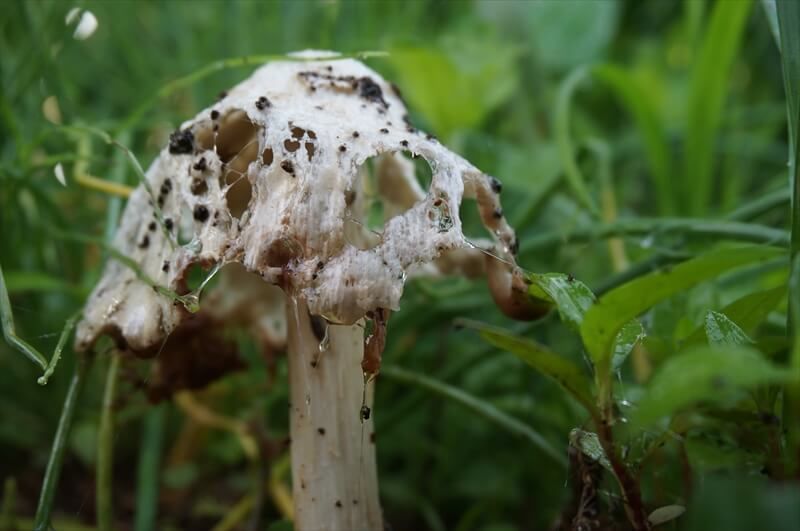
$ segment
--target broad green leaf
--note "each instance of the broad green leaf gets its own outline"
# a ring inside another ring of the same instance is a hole
[[[543,64],[550,67],[566,69],[597,60],[601,58],[610,44],[616,30],[619,11],[619,3],[613,0],[587,2],[576,0],[562,0],[557,2],[521,2],[517,4],[528,10],[529,35],[535,48],[537,59]]]
[[[752,334],[756,329],[767,317],[772,310],[786,297],[787,286],[780,286],[775,288],[749,294],[742,297],[721,309],[720,312],[736,324],[746,334]],[[703,342],[706,338],[705,322],[682,340],[682,344],[686,346]]]
[[[543,298],[541,291],[555,304],[563,321],[575,329],[579,331],[585,313],[595,301],[595,296],[585,284],[569,275],[558,273],[549,273],[545,274],[534,274],[529,277],[532,282],[528,293],[535,298]]]
[[[738,392],[766,384],[786,381],[790,379],[790,372],[773,364],[767,360],[757,351],[749,347],[713,346],[693,348],[669,359],[662,365],[649,384],[632,417],[632,424],[641,427],[648,425],[698,402],[723,404]]]
[[[659,302],[693,286],[703,281],[716,277],[725,272],[738,267],[763,261],[783,255],[784,250],[765,246],[740,246],[720,248],[672,267],[640,277],[609,292],[603,296],[586,312],[581,328],[581,335],[591,358],[596,363],[596,370],[601,370],[604,364],[608,370],[614,340],[619,330],[627,323]]]
[[[435,133],[447,139],[457,130],[477,127],[488,114],[512,95],[517,85],[517,71],[514,66],[518,51],[505,44],[489,39],[478,42],[465,38],[444,40],[441,49],[419,48],[399,48],[392,50],[388,58],[395,68],[403,94],[409,101],[430,123]]]
[[[684,162],[683,203],[692,215],[701,215],[707,209],[713,186],[713,167],[715,159],[714,140],[722,118],[724,104],[728,90],[730,73],[742,40],[746,20],[752,4],[750,0],[720,1],[715,3],[705,35],[692,69],[688,106],[688,119],[685,144],[686,153]]]
[[[547,377],[553,380],[570,393],[592,413],[595,408],[590,389],[590,381],[579,366],[564,357],[560,356],[541,345],[529,339],[518,337],[505,330],[474,321],[458,320],[458,324],[477,330],[484,339],[497,348],[509,351]]]
[[[609,471],[613,471],[610,461],[609,461],[596,433],[582,430],[578,428],[573,428],[569,435],[569,440],[571,445],[593,460],[598,462]]]
[[[616,371],[621,367],[636,345],[641,340],[647,336],[644,329],[639,321],[634,319],[623,326],[616,338],[614,344],[611,365],[612,371]]]
[[[728,345],[746,345],[754,343],[741,328],[724,314],[712,311],[708,311],[705,318],[705,331],[709,345],[722,347]]]

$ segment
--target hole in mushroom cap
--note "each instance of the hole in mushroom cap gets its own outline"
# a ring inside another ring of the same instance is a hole
[[[380,244],[386,223],[393,218],[404,214],[416,204],[425,199],[425,189],[420,185],[420,181],[428,186],[432,179],[430,166],[420,157],[419,163],[403,152],[383,154],[369,159],[358,169],[356,187],[345,192],[345,202],[347,206],[345,233],[348,240],[351,244],[363,250],[370,249]]]
[[[250,202],[252,194],[251,184],[247,176],[247,169],[250,163],[258,158],[260,128],[248,118],[245,112],[240,110],[233,110],[214,122],[220,126],[216,132],[209,126],[202,129],[197,133],[197,142],[202,149],[215,149],[223,165],[222,175],[220,181],[220,186],[227,187],[226,199],[229,210],[233,217],[240,218]]]

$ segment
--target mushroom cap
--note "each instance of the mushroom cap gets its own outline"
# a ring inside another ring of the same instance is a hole
[[[433,266],[444,255],[474,250],[463,234],[458,213],[463,197],[476,198],[483,223],[495,239],[496,251],[513,266],[514,233],[501,214],[498,182],[409,123],[407,111],[397,89],[359,61],[348,59],[311,59],[308,51],[301,60],[269,62],[193,119],[182,124],[145,174],[152,194],[142,185],[131,194],[113,244],[117,250],[138,263],[142,272],[160,286],[186,294],[188,270],[196,263],[206,267],[237,262],[283,290],[288,296],[304,298],[311,313],[337,323],[351,324],[378,307],[397,311],[408,271]],[[104,332],[122,338],[133,351],[146,351],[161,343],[189,314],[183,306],[142,280],[132,268],[111,259],[88,301],[76,337],[77,349],[87,349]],[[373,245],[359,245],[359,219],[363,205],[363,167],[369,158],[378,157],[378,189],[390,217]],[[433,170],[430,188],[423,192],[416,180],[411,162],[398,155],[403,152],[423,157]]]

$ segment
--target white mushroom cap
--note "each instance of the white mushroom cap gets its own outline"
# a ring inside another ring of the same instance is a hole
[[[459,255],[473,247],[464,237],[458,213],[463,197],[476,197],[482,220],[497,243],[496,250],[512,268],[516,238],[499,209],[499,183],[409,124],[406,108],[396,89],[362,63],[351,59],[270,62],[227,93],[221,100],[182,125],[145,174],[155,197],[140,185],[129,200],[113,245],[141,265],[142,270],[159,285],[182,293],[187,291],[185,277],[192,264],[210,265],[237,262],[294,297],[306,299],[310,312],[337,323],[354,323],[368,312],[381,308],[397,311],[408,269],[430,267],[443,254]],[[77,335],[78,348],[85,349],[104,332],[121,336],[134,351],[153,348],[188,315],[185,309],[138,279],[134,271],[117,261],[110,261],[88,302]],[[362,197],[360,169],[370,157],[379,157],[379,188],[389,218],[374,246],[354,245],[352,218],[358,218]],[[432,181],[426,193],[416,181],[411,163],[393,154],[402,152],[425,158],[432,170]],[[158,226],[154,201],[175,242],[181,233],[189,244],[175,245]]]

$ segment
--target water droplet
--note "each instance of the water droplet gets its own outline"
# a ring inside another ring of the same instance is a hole
[[[196,237],[194,237],[190,242],[183,246],[186,251],[190,253],[195,255],[199,254],[202,250],[203,246],[201,240]]]
[[[188,312],[193,314],[198,312],[200,308],[199,300],[199,296],[194,293],[190,293],[179,297],[178,300],[184,307]]]

